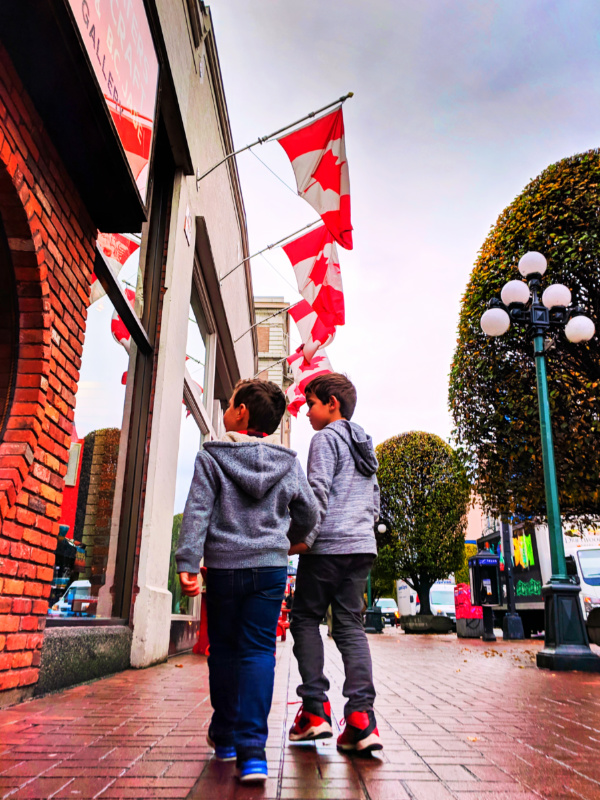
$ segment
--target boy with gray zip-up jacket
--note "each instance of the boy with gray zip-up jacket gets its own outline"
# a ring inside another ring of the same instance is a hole
[[[373,708],[375,695],[369,646],[362,622],[365,584],[377,553],[374,526],[379,514],[379,489],[376,478],[378,464],[371,439],[359,425],[350,421],[356,404],[356,389],[346,376],[332,372],[316,378],[305,387],[309,421],[317,432],[311,443],[308,459],[308,479],[318,502],[318,520],[312,532],[303,543],[291,549],[300,555],[290,630],[294,639],[294,653],[298,661],[302,682],[297,691],[303,702],[288,735],[292,742],[332,737],[330,704],[327,697],[329,682],[324,673],[324,651],[319,626],[330,605],[332,614],[332,636],[342,655],[345,673],[343,692],[347,700],[344,712],[346,727],[336,742],[339,750],[369,752],[382,748]]]
[[[196,458],[195,471],[184,512],[176,557],[183,593],[193,596],[200,592],[197,577],[202,557],[207,570],[206,581],[207,618],[210,653],[208,661],[210,694],[213,712],[207,739],[218,760],[237,760],[239,779],[244,782],[267,780],[265,745],[268,733],[267,722],[273,691],[277,623],[286,587],[289,541],[304,541],[318,518],[315,498],[294,452],[276,443],[279,438],[273,435],[286,408],[285,396],[276,384],[252,379],[238,383],[223,418],[226,434],[222,441],[206,442]]]

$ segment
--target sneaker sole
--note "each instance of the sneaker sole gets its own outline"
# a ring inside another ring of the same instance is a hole
[[[234,761],[238,758],[236,754],[228,757],[219,757],[216,753],[216,747],[214,743],[208,735],[206,740],[208,745],[215,750],[214,758],[220,762],[229,762]]]
[[[379,738],[376,734],[372,734],[355,743],[338,743],[337,748],[342,751],[347,752],[354,751],[362,753],[369,753],[375,751],[382,750],[383,746]]]
[[[309,728],[306,732],[299,734],[295,734],[290,731],[289,734],[289,740],[293,742],[306,741],[312,741],[318,739],[324,739],[333,737],[333,732],[331,726],[325,722],[319,726]]]
[[[267,774],[261,773],[253,773],[246,775],[242,776],[238,775],[238,779],[240,783],[262,783],[266,782],[267,778]]]

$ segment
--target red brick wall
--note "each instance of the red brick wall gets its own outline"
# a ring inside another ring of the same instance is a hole
[[[0,691],[34,684],[37,677],[55,556],[61,502],[68,457],[94,255],[95,230],[4,49],[0,45],[0,209],[15,270],[19,307],[19,346],[16,389],[0,451]]]

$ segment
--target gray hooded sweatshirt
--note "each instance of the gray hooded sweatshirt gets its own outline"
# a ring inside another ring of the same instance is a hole
[[[303,541],[312,529],[317,517],[317,506],[314,496],[294,451],[270,442],[271,438],[263,439],[233,433],[225,435],[226,441],[206,442],[196,458],[194,475],[184,511],[176,558],[178,572],[198,573],[201,558],[207,567],[223,569],[239,569],[252,567],[287,566],[290,542],[288,534],[296,541]]]
[[[330,554],[377,553],[374,525],[379,516],[379,489],[376,478],[378,463],[373,447],[372,440],[358,424],[345,420],[338,420],[328,425],[313,437],[308,454],[308,479],[316,497],[319,508],[318,521],[313,531],[304,541],[311,547],[310,554]]]

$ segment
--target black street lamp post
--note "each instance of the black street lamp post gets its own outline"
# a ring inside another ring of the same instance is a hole
[[[524,639],[524,633],[523,624],[520,615],[516,612],[513,571],[511,534],[510,527],[507,517],[503,515],[501,520],[502,542],[502,547],[504,559],[504,570],[506,579],[507,593],[507,612],[503,619],[503,638],[506,640],[519,640]]]
[[[565,285],[557,284],[547,287],[541,296],[541,280],[547,265],[545,257],[539,252],[528,252],[519,260],[519,271],[529,284],[519,280],[509,281],[502,289],[501,300],[493,299],[481,319],[481,328],[488,336],[500,336],[509,329],[511,322],[524,326],[533,342],[539,410],[543,465],[552,572],[549,583],[542,588],[545,605],[545,646],[537,655],[537,667],[558,670],[600,671],[600,658],[591,651],[579,597],[580,587],[572,582],[567,575],[554,455],[546,370],[544,339],[548,332],[564,329],[566,337],[573,343],[587,341],[593,337],[595,330],[592,320],[583,315],[583,308],[571,305],[571,292]]]

